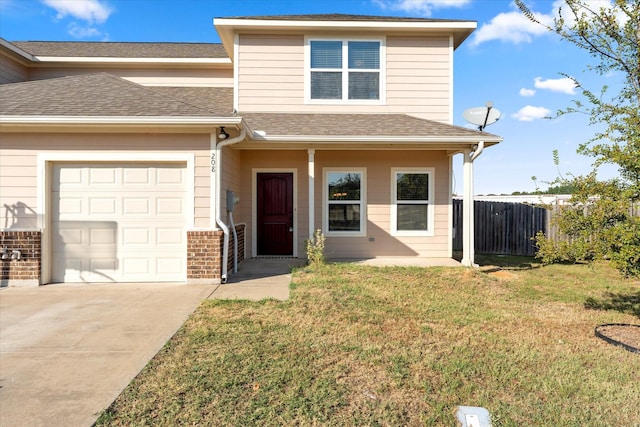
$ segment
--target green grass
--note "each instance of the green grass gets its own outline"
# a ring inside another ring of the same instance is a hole
[[[456,425],[454,412],[457,405],[482,406],[491,411],[493,426],[639,426],[640,418],[640,356],[605,343],[594,336],[594,327],[602,323],[640,323],[635,311],[640,282],[621,278],[605,265],[557,265],[542,267],[530,258],[485,258],[486,265],[477,271],[460,268],[379,268],[342,264],[295,271],[291,298],[288,302],[206,301],[101,417],[96,425],[372,425]],[[610,304],[612,294],[623,298],[624,304]]]

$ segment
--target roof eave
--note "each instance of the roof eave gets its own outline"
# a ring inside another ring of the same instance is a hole
[[[11,54],[17,59],[25,64],[36,61],[35,57],[29,53],[0,37],[0,48],[7,52]]]
[[[255,141],[277,142],[326,143],[350,143],[395,144],[409,144],[442,143],[456,145],[463,145],[476,144],[482,141],[487,146],[498,144],[504,139],[493,135],[490,136],[484,135],[460,137],[462,136],[435,136],[431,135],[397,136],[361,135],[356,136],[310,135],[271,135],[267,136],[254,132],[250,138]]]
[[[477,27],[477,21],[440,21],[414,22],[400,21],[396,22],[390,21],[337,21],[325,20],[317,21],[244,19],[224,18],[214,18],[213,23],[227,52],[232,56],[235,33],[239,30],[248,30],[265,29],[271,31],[277,30],[282,31],[299,31],[306,32],[310,30],[320,30],[325,29],[336,30],[340,29],[351,32],[361,30],[387,32],[426,32],[451,33],[454,37],[454,48],[458,47]]]
[[[172,116],[78,116],[18,116],[0,115],[0,132],[65,132],[94,131],[98,130],[115,132],[144,131],[164,132],[174,130],[179,130],[190,133],[201,132],[210,132],[217,127],[224,126],[239,128],[242,124],[242,119],[238,117]]]

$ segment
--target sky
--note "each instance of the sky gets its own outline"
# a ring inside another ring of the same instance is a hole
[[[547,188],[547,183],[559,176],[587,174],[592,168],[593,158],[576,154],[579,144],[586,142],[596,131],[585,115],[575,114],[549,119],[557,111],[569,106],[582,96],[565,74],[574,77],[585,87],[596,93],[605,85],[615,88],[625,77],[619,74],[600,76],[588,70],[588,65],[597,65],[597,60],[542,27],[527,20],[510,0],[117,0],[0,0],[0,37],[10,41],[106,41],[129,42],[221,42],[212,24],[213,17],[326,13],[335,13],[471,20],[477,21],[477,29],[456,51],[454,57],[454,124],[474,128],[462,118],[464,110],[492,103],[501,113],[500,119],[484,130],[504,137],[504,142],[485,150],[474,162],[475,194],[510,194],[516,191],[533,191]],[[527,4],[541,20],[553,19],[559,0],[530,0]],[[454,157],[454,193],[463,194],[462,156]],[[617,176],[616,169],[609,167],[600,169],[599,177],[606,178]],[[553,150],[558,150],[560,162],[556,165],[553,158]],[[609,0],[589,0],[593,3],[607,4]]]

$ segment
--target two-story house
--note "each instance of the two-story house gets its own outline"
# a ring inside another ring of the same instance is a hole
[[[393,257],[430,259],[447,264],[452,258],[452,156],[462,152],[465,164],[465,265],[473,265],[473,159],[501,137],[453,125],[453,52],[477,27],[474,21],[335,15],[308,15],[223,18],[213,20],[222,44],[77,42],[10,42],[0,39],[0,196],[2,284],[31,285],[61,282],[162,281],[224,283],[235,263],[247,257],[306,257],[305,242],[317,228],[326,236],[326,256],[340,259]]]

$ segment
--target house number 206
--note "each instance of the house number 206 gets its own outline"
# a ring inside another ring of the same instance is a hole
[[[215,172],[216,166],[216,158],[215,153],[212,153],[211,156],[210,165],[211,163],[211,172]]]

